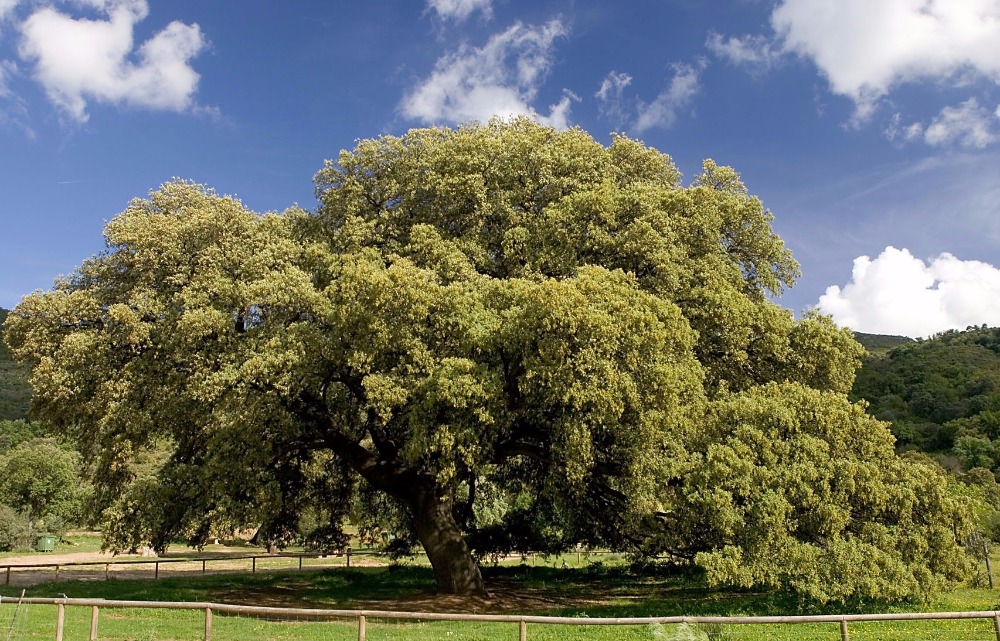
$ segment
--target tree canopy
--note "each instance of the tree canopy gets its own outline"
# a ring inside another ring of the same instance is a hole
[[[261,215],[200,185],[173,181],[132,204],[105,227],[108,248],[48,292],[26,296],[5,325],[16,357],[32,365],[37,416],[75,437],[97,460],[96,499],[105,506],[111,546],[128,547],[141,538],[160,548],[181,535],[197,543],[221,527],[259,525],[261,541],[288,542],[307,512],[322,519],[309,535],[335,545],[348,514],[367,536],[389,535],[397,549],[422,544],[442,591],[473,594],[485,589],[473,555],[586,544],[653,553],[702,564],[717,581],[771,585],[783,579],[778,565],[807,554],[818,560],[795,588],[819,598],[840,598],[815,588],[820,557],[842,560],[855,540],[880,551],[905,592],[950,579],[962,568],[958,541],[967,520],[960,501],[945,501],[933,469],[893,458],[889,431],[846,400],[863,350],[848,332],[815,313],[798,320],[771,300],[795,279],[799,268],[770,225],[771,216],[731,169],[709,162],[687,188],[669,157],[621,135],[604,147],[581,130],[557,131],[524,118],[452,129],[434,128],[362,141],[316,174],[318,209]],[[761,459],[738,476],[718,474],[727,449]],[[919,517],[903,514],[916,506],[892,498],[930,488]],[[850,592],[896,597],[880,582],[852,582]],[[834,470],[837,456],[853,462],[848,472]],[[789,548],[785,556],[772,554],[768,541]],[[826,490],[806,491],[811,480],[823,480]],[[919,569],[912,550],[929,552]],[[889,496],[866,496],[877,485]],[[732,508],[716,519],[721,500]]]

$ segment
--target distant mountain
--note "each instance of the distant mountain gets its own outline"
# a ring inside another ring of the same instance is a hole
[[[871,350],[856,378],[851,398],[868,400],[870,413],[883,420],[890,421],[899,446],[904,449],[917,449],[957,459],[966,467],[981,466],[1000,471],[1000,329],[984,326],[963,331],[951,330],[921,341],[908,341],[883,353]]]
[[[0,308],[0,420],[8,420],[25,418],[30,404],[31,391],[28,381],[28,374],[27,370],[13,362],[8,349],[2,335],[2,325],[8,314],[8,310]]]
[[[881,354],[899,346],[914,342],[914,339],[904,336],[891,335],[871,334],[859,332],[854,332],[854,338],[872,354]]]

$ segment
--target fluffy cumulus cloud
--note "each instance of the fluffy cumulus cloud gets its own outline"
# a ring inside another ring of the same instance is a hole
[[[673,75],[668,85],[657,97],[652,103],[639,103],[639,113],[634,128],[641,133],[655,127],[669,128],[675,123],[681,111],[689,107],[693,99],[700,89],[700,73],[704,70],[706,62],[702,60],[695,65],[683,63],[677,63],[673,65]]]
[[[461,22],[467,19],[476,11],[480,11],[485,18],[490,18],[492,14],[491,0],[427,0],[427,9],[436,12],[438,16],[444,20],[452,20],[456,22]]]
[[[889,246],[874,260],[865,255],[855,259],[851,282],[843,288],[831,285],[820,299],[818,306],[821,311],[831,315],[836,321],[857,331],[921,337],[949,329],[963,329],[971,325],[1000,324],[1000,269],[981,261],[963,261],[946,252],[927,262],[915,257],[906,249],[899,249]]]
[[[200,75],[189,64],[207,45],[198,25],[174,21],[136,48],[134,41],[134,27],[149,14],[146,0],[87,0],[85,4],[99,11],[104,19],[75,18],[48,6],[35,10],[20,26],[19,56],[33,66],[33,74],[52,102],[73,120],[84,123],[88,118],[87,107],[90,101],[161,110],[183,111],[192,107]]]
[[[968,74],[978,74],[1000,83],[1000,1],[996,0],[838,0],[784,0],[773,12],[771,22],[784,48],[811,59],[828,79],[832,91],[855,101],[857,118],[868,118],[880,98],[898,84],[925,79],[963,79]]]
[[[551,68],[556,40],[568,33],[561,21],[557,19],[540,26],[525,25],[519,22],[491,37],[483,47],[462,46],[438,60],[432,73],[405,96],[400,104],[400,111],[407,118],[427,123],[458,123],[474,120],[485,122],[492,116],[511,117],[519,115],[535,115],[544,123],[563,128],[567,127],[570,107],[578,97],[567,91],[557,103],[549,106],[547,115],[539,115],[532,106],[540,86]]]
[[[706,46],[718,56],[753,69],[765,69],[773,66],[781,55],[798,55],[813,62],[826,78],[833,93],[850,98],[855,104],[854,124],[860,124],[869,118],[884,97],[901,84],[926,80],[961,84],[975,78],[985,78],[994,83],[1000,83],[1000,0],[837,0],[780,0],[771,14],[772,34],[725,37],[710,33]]]

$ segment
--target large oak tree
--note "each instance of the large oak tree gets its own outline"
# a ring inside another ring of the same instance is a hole
[[[885,428],[845,401],[862,351],[848,332],[817,315],[798,320],[770,300],[793,281],[799,268],[770,226],[771,216],[731,170],[709,162],[688,188],[668,156],[621,136],[604,147],[580,130],[559,131],[521,119],[450,129],[424,129],[360,142],[317,174],[318,210],[259,215],[198,185],[174,181],[131,205],[105,227],[108,249],[47,292],[27,296],[7,321],[7,338],[18,358],[32,364],[36,415],[74,435],[97,462],[97,498],[105,504],[110,545],[127,547],[149,539],[159,548],[180,535],[201,542],[220,526],[259,524],[262,541],[286,542],[307,510],[326,520],[313,534],[328,543],[344,540],[340,527],[349,513],[367,533],[390,532],[402,548],[419,541],[431,561],[440,591],[468,594],[485,589],[474,554],[531,548],[560,549],[579,543],[668,553],[703,564],[719,582],[775,583],[778,571],[740,572],[740,563],[764,564],[772,557],[753,528],[783,528],[770,541],[802,541],[820,550],[851,540],[851,529],[896,527],[891,505],[877,512],[850,498],[868,487],[839,487],[828,502],[836,516],[800,530],[782,519],[805,499],[790,490],[782,495],[792,506],[769,521],[740,511],[753,492],[708,492],[730,447],[741,438],[766,439],[768,419],[789,411],[807,389],[832,418],[805,441],[825,471],[832,456],[864,457],[866,442],[885,447],[880,464],[864,469],[881,484],[904,483]],[[930,576],[944,575],[959,551],[953,535],[962,528],[962,510],[941,498],[905,524],[938,555],[926,564]],[[804,482],[779,470],[769,474],[744,470],[742,484]],[[843,433],[875,434],[834,448],[814,444]],[[895,538],[864,538],[894,559],[901,554]],[[745,401],[760,388],[769,399],[745,418]],[[733,505],[724,524],[710,515],[725,498]],[[729,421],[764,422],[757,430],[727,431]],[[758,470],[773,470],[786,460],[763,455]],[[942,480],[926,469],[916,475],[938,488]]]

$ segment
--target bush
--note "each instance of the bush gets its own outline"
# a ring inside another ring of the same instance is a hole
[[[0,552],[11,551],[21,549],[30,549],[34,537],[34,533],[26,514],[17,511],[8,505],[0,504]]]

